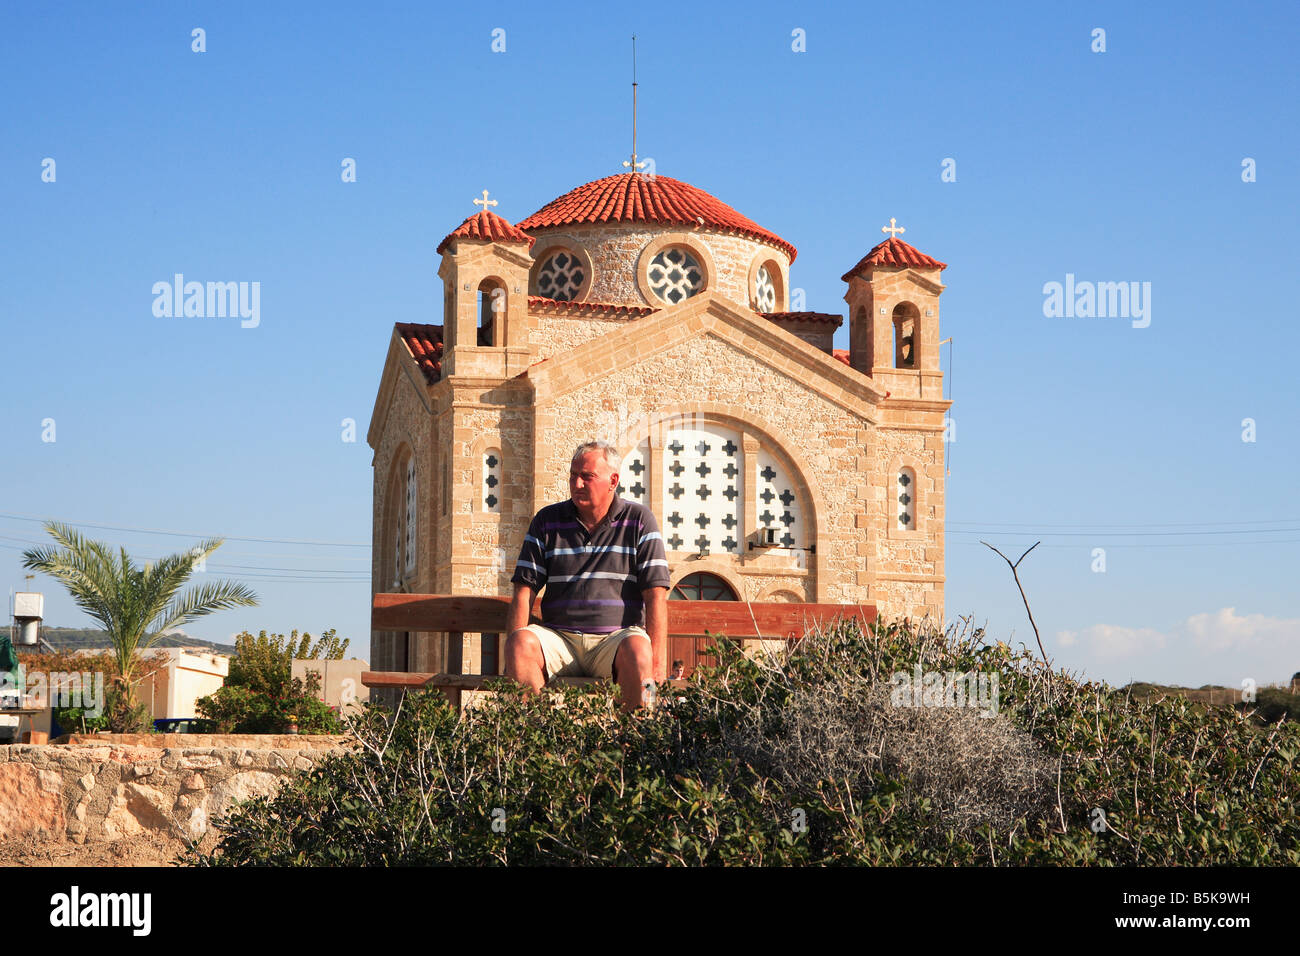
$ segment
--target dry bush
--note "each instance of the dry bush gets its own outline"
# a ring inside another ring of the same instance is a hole
[[[780,656],[760,662],[767,680],[782,685],[782,695],[764,694],[737,709],[733,698],[724,747],[759,771],[776,779],[792,794],[813,794],[827,781],[845,781],[858,796],[872,792],[882,776],[902,782],[905,795],[928,800],[944,826],[968,837],[982,824],[1008,830],[1022,820],[1048,819],[1055,811],[1056,763],[1004,713],[986,716],[976,707],[895,706],[886,661],[863,656],[859,642],[843,640],[843,631],[812,629],[794,653],[817,666],[813,680],[799,679]],[[930,668],[949,670],[962,651],[960,637],[922,632],[916,640],[931,642]]]

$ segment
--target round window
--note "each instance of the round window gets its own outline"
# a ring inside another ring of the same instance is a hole
[[[559,301],[571,301],[576,297],[585,279],[585,272],[579,259],[567,250],[558,250],[550,255],[543,263],[537,274],[537,287],[540,295]]]
[[[704,272],[697,260],[685,247],[671,246],[661,251],[652,258],[648,273],[649,284],[655,295],[667,303],[676,304],[702,291],[704,287]]]

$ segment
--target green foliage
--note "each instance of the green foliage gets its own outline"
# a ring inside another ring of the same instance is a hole
[[[340,660],[350,641],[338,639],[334,629],[327,630],[314,642],[309,632],[300,636],[296,629],[288,636],[261,631],[255,639],[248,631],[236,636],[236,649],[225,684],[214,694],[196,701],[196,708],[201,715],[217,721],[219,733],[284,733],[295,723],[300,733],[337,734],[344,730],[336,710],[318,699],[320,675],[309,670],[306,681],[292,677],[292,660]]]
[[[1257,692],[1256,709],[1258,718],[1265,723],[1273,724],[1283,719],[1300,722],[1300,696],[1279,688],[1262,688]]]
[[[316,697],[319,686],[319,676],[310,672],[307,681],[292,679],[281,694],[261,693],[243,685],[224,686],[215,693],[196,702],[196,708],[201,715],[217,722],[216,733],[246,733],[263,734],[286,733],[293,724],[303,734],[337,734],[343,731],[343,725],[335,710]]]
[[[1170,699],[1145,701],[1047,669],[1029,651],[984,642],[982,632],[917,633],[901,624],[875,625],[865,632],[851,622],[809,635],[788,657],[775,663],[746,658],[728,641],[718,643],[716,667],[703,669],[672,705],[624,716],[610,684],[530,697],[503,680],[498,698],[459,716],[436,694],[410,694],[394,715],[372,704],[355,720],[356,747],[293,779],[273,797],[254,799],[219,824],[225,835],[213,855],[191,854],[189,862],[215,865],[608,864],[693,865],[989,865],[1247,865],[1299,863],[1300,733],[1291,723],[1263,731],[1247,714]],[[1001,777],[979,763],[984,739],[961,717],[904,721],[855,697],[918,665],[925,671],[996,671],[1000,678],[999,715],[989,721],[1021,769]],[[856,727],[880,719],[908,740],[871,748]],[[1096,829],[1099,809],[1110,826]]]
[[[189,552],[178,553],[138,567],[122,547],[116,555],[102,542],[87,540],[69,525],[46,521],[44,528],[61,547],[29,549],[23,553],[23,567],[51,575],[63,584],[79,607],[104,628],[115,659],[115,674],[123,680],[123,688],[109,723],[115,732],[134,732],[139,723],[139,710],[132,701],[133,679],[138,666],[137,652],[149,648],[163,632],[219,610],[237,606],[256,606],[256,596],[245,585],[215,580],[179,594],[198,564],[223,544],[220,538],[206,540]]]
[[[263,629],[255,639],[249,631],[242,632],[235,638],[235,653],[231,660],[226,686],[242,686],[259,693],[275,695],[284,693],[291,681],[292,663],[295,659],[316,660],[341,660],[350,642],[338,639],[335,629],[326,630],[318,640],[314,641],[309,633],[304,632],[301,637],[295,628],[288,637],[282,634],[269,634]]]

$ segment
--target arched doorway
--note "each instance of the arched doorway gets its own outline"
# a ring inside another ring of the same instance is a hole
[[[669,600],[680,601],[738,601],[739,597],[725,579],[715,574],[704,572],[695,572],[680,578],[670,591]],[[674,663],[680,660],[684,669],[684,675],[689,677],[699,664],[716,664],[715,657],[704,652],[717,638],[710,637],[682,635],[669,637],[669,673],[673,671]]]

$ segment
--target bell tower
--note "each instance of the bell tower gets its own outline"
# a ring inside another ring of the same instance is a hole
[[[841,278],[849,285],[844,297],[850,308],[850,365],[874,379],[896,397],[942,399],[942,375],[939,362],[939,298],[944,288],[939,275],[947,266],[896,237],[905,230],[891,217],[890,225],[881,229],[889,235]]]
[[[529,322],[527,314],[527,293],[533,238],[488,208],[498,202],[489,198],[486,189],[474,203],[484,208],[468,218],[441,242],[436,251],[443,257],[438,273],[444,282],[444,339],[443,374],[509,378],[527,369],[529,362]]]

